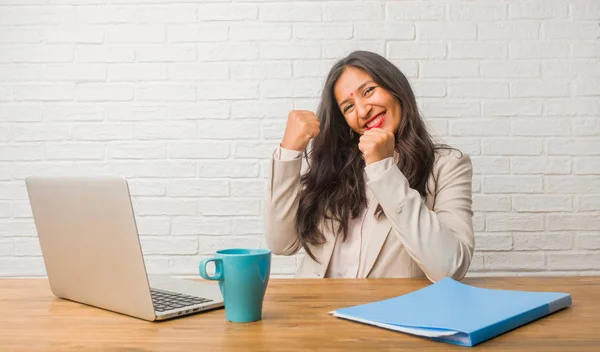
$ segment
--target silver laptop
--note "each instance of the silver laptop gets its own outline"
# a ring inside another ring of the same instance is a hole
[[[150,321],[162,320],[196,313],[223,306],[223,300],[218,285],[182,280],[164,276],[147,275],[127,183],[124,178],[116,176],[86,177],[39,177],[26,177],[26,185],[51,289],[56,296]]]

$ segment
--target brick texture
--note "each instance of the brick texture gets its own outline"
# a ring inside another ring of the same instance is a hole
[[[40,276],[46,274],[23,181],[28,175],[119,174],[128,177],[142,245],[149,272],[179,275],[197,275],[197,262],[220,248],[236,246],[264,246],[262,207],[270,156],[283,134],[289,109],[316,109],[325,76],[334,62],[356,48],[383,54],[402,69],[411,81],[421,110],[436,137],[472,156],[476,251],[468,276],[509,275],[599,274],[600,270],[600,7],[597,0],[445,1],[216,1],[0,1],[0,276]],[[273,275],[291,277],[300,261],[299,256],[273,258]]]

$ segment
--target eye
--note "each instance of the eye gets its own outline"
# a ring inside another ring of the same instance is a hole
[[[367,87],[369,88],[365,89],[364,94],[364,96],[366,96],[372,92],[373,92],[376,87],[374,86],[370,86],[372,87]]]
[[[344,107],[343,112],[345,114],[351,110],[351,109],[354,105],[351,103],[348,104]]]

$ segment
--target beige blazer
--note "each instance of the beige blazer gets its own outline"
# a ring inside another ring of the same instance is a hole
[[[469,156],[453,150],[438,150],[432,176],[428,180],[429,193],[424,201],[416,190],[410,188],[408,181],[396,165],[389,168],[377,179],[367,184],[386,215],[377,220],[367,243],[366,278],[406,278],[427,276],[433,283],[447,276],[461,280],[468,270],[474,250],[474,237],[472,221],[472,165]],[[295,226],[299,197],[302,160],[276,160],[272,158],[272,167],[268,178],[264,209],[265,234],[268,247],[277,255],[293,255],[302,248]],[[309,247],[319,262],[305,255],[296,273],[297,277],[317,278],[324,277],[334,248],[337,225],[333,229],[330,221],[322,221],[319,226],[327,241],[322,245]]]

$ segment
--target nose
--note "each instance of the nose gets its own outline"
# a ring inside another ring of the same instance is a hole
[[[365,120],[369,118],[370,112],[372,110],[372,106],[367,102],[362,99],[358,99],[355,103],[358,118],[362,120]]]

